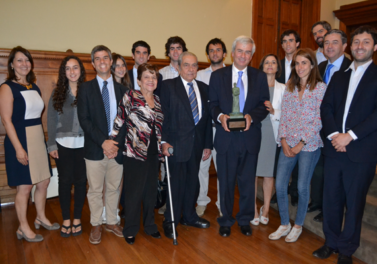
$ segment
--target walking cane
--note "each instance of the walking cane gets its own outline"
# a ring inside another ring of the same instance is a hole
[[[178,245],[177,238],[176,239],[175,224],[173,208],[171,190],[170,177],[170,173],[168,163],[168,158],[166,155],[166,169],[167,175],[168,189],[170,205],[170,209],[172,222],[173,236],[173,245]],[[172,155],[173,153],[173,148],[168,148],[168,153]]]

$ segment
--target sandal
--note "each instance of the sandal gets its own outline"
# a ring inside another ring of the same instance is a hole
[[[72,236],[77,236],[81,234],[82,234],[82,227],[81,223],[77,225],[72,225],[72,227],[76,229],[80,227],[81,227],[81,230],[77,232],[72,232]]]
[[[61,225],[63,226],[61,227],[66,229],[66,232],[64,232],[61,230],[60,232],[61,236],[66,238],[70,236],[71,234],[71,232],[67,233],[71,227],[69,226]]]

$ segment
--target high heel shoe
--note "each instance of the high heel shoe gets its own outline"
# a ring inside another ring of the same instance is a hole
[[[18,229],[18,231],[16,231],[17,239],[21,240],[24,239],[29,242],[38,242],[43,241],[43,236],[38,234],[33,238],[29,238],[25,235],[21,229]],[[20,235],[18,232],[19,230],[21,233]]]
[[[260,223],[261,223],[265,225],[267,225],[269,221],[269,217],[265,217],[262,215],[263,211],[264,204],[260,209],[260,215],[259,213],[260,217],[259,216]]]
[[[249,222],[251,223],[251,224],[255,226],[258,226],[259,224],[259,218],[255,218]]]
[[[291,224],[289,223],[287,227],[286,227],[282,225],[279,226],[278,230],[273,233],[269,235],[269,239],[272,240],[277,240],[281,238],[283,236],[287,236],[291,230]]]
[[[35,220],[40,222],[41,223],[34,222],[34,225],[36,229],[40,229],[40,226],[43,226],[45,229],[50,230],[56,230],[60,228],[60,225],[57,223],[52,224],[51,226],[47,225],[40,220],[38,219]]]
[[[291,230],[291,231],[285,239],[285,241],[289,243],[296,242],[300,235],[301,235],[302,231],[302,227],[298,228],[293,227]]]

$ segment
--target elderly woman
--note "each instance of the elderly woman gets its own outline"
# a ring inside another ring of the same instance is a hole
[[[309,189],[313,172],[320,155],[320,148],[324,146],[319,133],[322,127],[320,115],[320,106],[327,87],[322,81],[319,72],[316,58],[312,50],[308,49],[299,49],[294,55],[292,59],[292,74],[283,97],[282,110],[277,141],[282,147],[278,163],[276,182],[276,190],[280,216],[281,218],[281,224],[277,230],[268,237],[272,240],[280,239],[283,236],[287,236],[285,242],[295,242],[301,234],[307,210],[310,192]],[[289,219],[288,200],[287,189],[291,173],[297,161],[299,165],[298,186],[299,199],[297,212],[294,226],[292,229]]]
[[[33,60],[29,52],[25,49],[19,46],[12,49],[9,55],[8,64],[8,74],[7,81],[0,88],[0,111],[1,119],[6,131],[6,136],[4,141],[6,170],[9,186],[17,186],[17,191],[15,201],[15,207],[20,225],[16,233],[18,239],[24,239],[29,242],[38,242],[43,240],[43,237],[34,233],[30,227],[27,220],[27,209],[31,188],[36,184],[35,199],[35,204],[37,215],[34,224],[37,230],[42,226],[49,230],[55,230],[60,228],[59,224],[50,222],[45,215],[45,207],[47,190],[50,180],[51,172],[41,119],[41,114],[44,108],[44,103],[42,99],[40,90],[34,82],[36,79],[33,70]]]
[[[129,90],[124,96],[118,107],[118,114],[115,120],[112,135],[119,142],[121,137],[126,134],[124,165],[125,171],[124,180],[127,184],[124,185],[125,201],[125,225],[123,229],[123,234],[127,243],[132,244],[135,242],[135,237],[140,228],[140,214],[142,204],[143,206],[143,217],[144,231],[149,235],[155,238],[161,238],[154,220],[154,209],[157,193],[157,184],[159,159],[162,160],[161,143],[161,130],[163,118],[159,97],[152,93],[157,88],[158,73],[157,68],[150,64],[145,63],[138,66],[138,74],[137,81],[141,91]]]
[[[251,222],[252,225],[258,225],[261,223],[267,225],[269,221],[269,216],[268,218],[270,203],[274,182],[274,176],[276,172],[275,167],[276,167],[275,160],[277,145],[277,137],[281,111],[281,103],[285,88],[285,85],[276,81],[276,77],[280,76],[281,72],[281,65],[276,55],[272,54],[267,54],[261,61],[259,69],[265,72],[267,75],[270,97],[271,101],[265,101],[265,107],[270,113],[262,122],[262,135],[261,146],[258,158],[256,177],[255,189],[255,197],[257,193],[257,183],[258,177],[263,177],[263,183],[264,205],[260,208],[259,217],[255,198],[255,214],[254,218]]]
[[[85,81],[85,69],[80,59],[75,56],[67,56],[62,60],[59,70],[59,75],[56,87],[52,94],[49,102],[47,115],[48,137],[47,145],[49,154],[55,159],[59,177],[59,197],[63,220],[61,231],[62,237],[76,236],[82,233],[81,220],[81,216],[86,194],[86,168],[84,158],[84,133],[78,121],[77,110],[77,100],[76,98],[80,84]],[[71,220],[70,216],[71,198],[71,192],[72,184],[74,187],[74,214],[71,233]]]

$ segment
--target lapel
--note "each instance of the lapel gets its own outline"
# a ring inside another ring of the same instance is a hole
[[[106,125],[107,124],[107,120],[106,113],[104,105],[100,88],[96,77],[92,80],[92,84],[93,92],[94,96],[98,99],[98,105],[95,107],[98,109],[97,107],[99,107],[101,117],[100,118],[105,121]],[[107,125],[106,126],[107,128]]]
[[[182,102],[184,107],[187,111],[190,116],[192,117],[192,112],[188,96],[185,88],[180,76],[179,75],[176,79],[176,90],[177,96],[181,101]],[[193,118],[191,118],[193,122],[194,122]]]
[[[128,70],[129,77],[130,79],[131,85],[134,89],[134,79],[133,72],[133,68],[130,70]]]
[[[347,57],[343,57],[345,58],[343,60],[340,68],[339,71],[343,71],[343,72],[350,66],[351,62]]]
[[[252,67],[247,66],[248,82],[248,87],[247,96],[245,101],[244,110],[248,108],[245,108],[250,104],[252,99],[251,92],[252,87],[253,83],[253,81],[255,78],[255,74],[252,68]]]
[[[325,62],[322,63],[324,64],[320,63],[322,64],[320,68],[319,67],[320,74],[322,78],[323,79],[324,79],[326,70],[328,64],[328,60],[325,61]]]
[[[368,67],[364,73],[357,87],[350,106],[350,110],[354,107],[356,103],[358,98],[360,95],[364,90],[369,88],[371,86],[368,84],[372,83],[373,78],[375,78],[375,76],[373,76],[373,65],[374,67],[373,61]]]
[[[282,71],[280,77],[281,81],[282,80],[284,81],[281,83],[285,83],[285,58],[281,60],[281,65]]]
[[[200,94],[201,99],[202,111],[202,118],[205,115],[206,111],[205,104],[208,103],[206,100],[207,97],[201,86],[198,81],[195,80],[198,86],[198,87]]]
[[[225,87],[225,96],[227,104],[226,108],[224,109],[229,109],[229,113],[232,112],[233,97],[232,92],[233,85],[232,82],[232,70],[233,66],[231,65],[232,66],[228,66],[223,76],[223,79]]]
[[[123,96],[121,87],[120,86],[122,85],[118,84],[115,80],[114,83],[114,92],[115,92],[117,107],[118,105],[118,104],[122,99]]]

